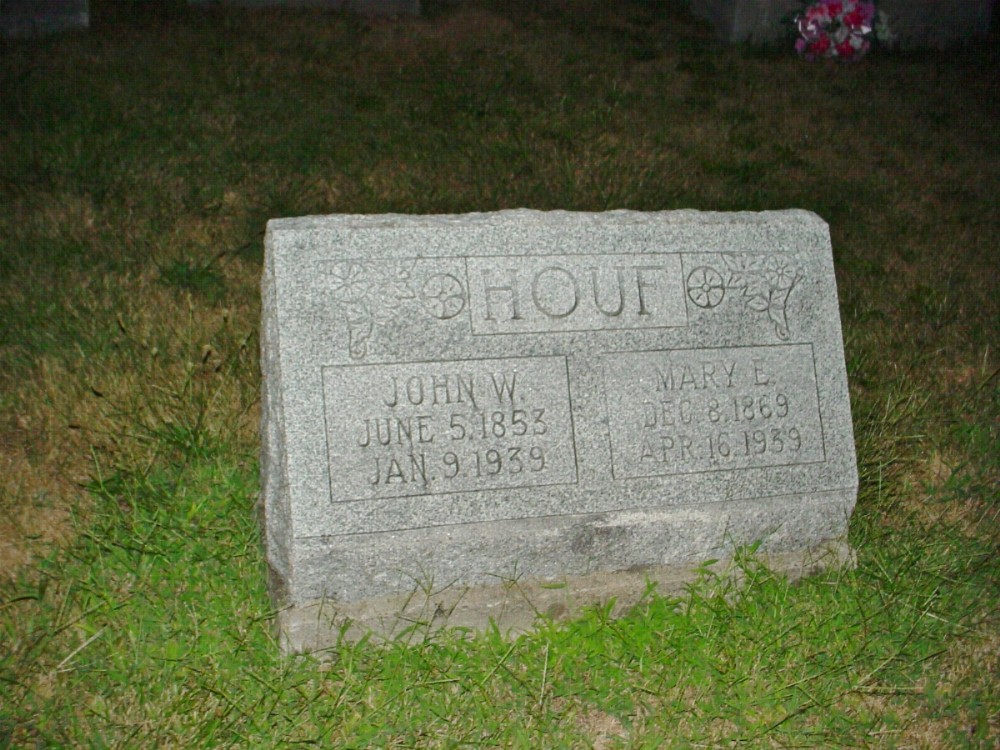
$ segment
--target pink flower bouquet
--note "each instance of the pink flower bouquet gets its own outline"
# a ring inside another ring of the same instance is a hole
[[[862,58],[871,48],[872,38],[877,32],[876,23],[884,27],[884,18],[877,18],[874,2],[867,0],[817,0],[793,19],[799,36],[795,43],[795,49],[804,59],[837,58],[845,60],[856,60]]]

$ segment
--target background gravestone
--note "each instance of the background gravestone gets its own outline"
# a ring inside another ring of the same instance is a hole
[[[389,636],[414,619],[480,627],[491,617],[502,627],[528,627],[538,611],[557,614],[613,595],[624,607],[644,592],[647,578],[669,584],[681,571],[759,540],[775,566],[795,571],[832,548],[840,557],[857,490],[857,473],[829,230],[817,216],[803,211],[729,214],[678,212],[543,213],[523,210],[458,216],[336,216],[273,220],[268,223],[263,291],[262,495],[268,556],[284,647],[294,651],[329,644],[346,618]]]
[[[0,34],[7,37],[20,38],[36,36],[78,28],[88,28],[89,22],[88,0],[0,0]]]
[[[890,29],[894,37],[893,44],[906,48],[929,47],[941,48],[987,35],[990,31],[994,0],[880,0],[877,7],[888,15]],[[804,7],[800,0],[692,0],[690,6],[693,13],[711,22],[720,37],[728,42],[772,42],[780,40],[792,33],[789,18]]]
[[[419,15],[421,11],[420,0],[188,0],[192,5],[213,5],[217,4],[252,8],[275,7],[323,9],[341,11],[349,11],[367,15]]]

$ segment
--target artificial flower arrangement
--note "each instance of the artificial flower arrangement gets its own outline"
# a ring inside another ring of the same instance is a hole
[[[795,43],[795,49],[804,59],[836,58],[847,60],[859,60],[871,49],[873,38],[888,42],[890,37],[884,13],[876,10],[874,2],[867,0],[819,0],[810,4],[799,14],[794,17],[794,23],[799,36]]]

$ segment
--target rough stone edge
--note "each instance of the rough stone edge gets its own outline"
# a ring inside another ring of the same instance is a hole
[[[275,266],[273,254],[266,250],[260,286],[261,292],[260,362],[262,372],[272,372],[271,377],[262,377],[260,387],[261,404],[260,423],[260,489],[256,509],[263,540],[269,573],[269,589],[279,602],[287,597],[287,584],[291,576],[291,500],[289,495],[284,438],[284,417],[281,342],[277,327],[279,301]],[[284,534],[275,531],[274,524],[280,524],[284,529]],[[265,237],[265,249],[272,241],[269,232]]]
[[[410,593],[346,604],[322,600],[279,610],[276,620],[281,650],[286,655],[309,652],[322,659],[324,650],[337,645],[341,638],[353,643],[367,637],[374,642],[400,641],[414,645],[442,628],[469,634],[495,626],[509,638],[532,630],[539,622],[569,619],[588,607],[608,605],[613,599],[612,617],[620,617],[641,601],[653,585],[658,594],[677,595],[702,575],[705,566],[675,565],[614,572],[600,572],[554,580],[521,579],[483,586],[467,587],[455,586],[433,591],[417,589]],[[857,555],[845,539],[835,539],[811,549],[779,553],[758,553],[753,557],[769,569],[794,581],[831,569],[854,569]],[[710,569],[725,583],[740,583],[746,569],[737,559],[714,562]]]
[[[799,223],[826,227],[827,223],[817,214],[806,209],[724,212],[679,209],[649,212],[621,209],[599,212],[587,212],[518,208],[487,212],[475,212],[460,214],[334,214],[272,219],[267,222],[267,231],[274,233],[330,229],[359,229],[433,227],[474,227],[523,225],[526,221],[536,225],[557,225],[571,223],[577,226],[582,222],[606,226],[639,224],[700,225]]]

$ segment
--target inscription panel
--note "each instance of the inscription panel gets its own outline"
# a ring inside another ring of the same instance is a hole
[[[602,255],[595,254],[498,257],[469,257],[466,262],[473,334],[602,330],[681,327],[687,325],[685,290],[680,258],[678,254]]]
[[[577,469],[566,357],[557,356],[359,366],[327,366],[322,369],[330,482],[335,502],[576,483]]]
[[[824,438],[819,407],[813,348],[809,344],[732,348],[716,348],[615,353],[603,357],[614,478],[619,479],[813,463],[825,460]]]

